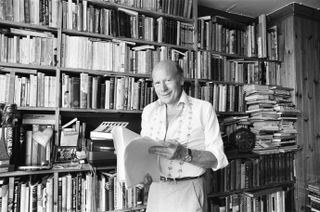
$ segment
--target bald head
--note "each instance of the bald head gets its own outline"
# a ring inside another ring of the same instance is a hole
[[[160,62],[154,66],[152,74],[153,83],[155,90],[156,93],[161,102],[169,106],[174,106],[179,100],[182,93],[182,87],[184,83],[182,70],[177,65],[175,62],[167,60]]]
[[[172,73],[178,77],[178,76],[182,78],[183,76],[183,71],[179,65],[175,62],[170,60],[162,60],[154,66],[153,71],[152,73],[163,70],[167,70],[167,71]]]

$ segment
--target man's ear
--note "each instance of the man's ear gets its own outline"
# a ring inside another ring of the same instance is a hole
[[[180,85],[183,86],[184,84],[184,78],[181,77],[180,80]]]

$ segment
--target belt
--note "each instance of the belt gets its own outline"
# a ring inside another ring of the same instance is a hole
[[[174,182],[183,181],[197,179],[203,177],[204,174],[203,174],[199,176],[190,177],[176,178],[172,178],[161,176],[160,177],[160,181],[167,182]]]

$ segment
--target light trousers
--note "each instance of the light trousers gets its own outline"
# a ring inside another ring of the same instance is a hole
[[[165,182],[153,182],[150,187],[148,198],[147,207],[147,212],[207,212],[207,203],[206,194],[204,186],[204,177],[195,179],[182,181],[172,182],[173,181]]]

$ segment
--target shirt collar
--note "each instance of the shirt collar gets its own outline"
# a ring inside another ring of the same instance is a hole
[[[183,90],[179,100],[177,104],[178,106],[181,102],[182,103],[186,105],[189,106],[190,104],[188,96],[185,92],[184,90]],[[159,105],[160,106],[164,105],[164,102],[163,104],[159,98],[157,101],[157,102]]]

